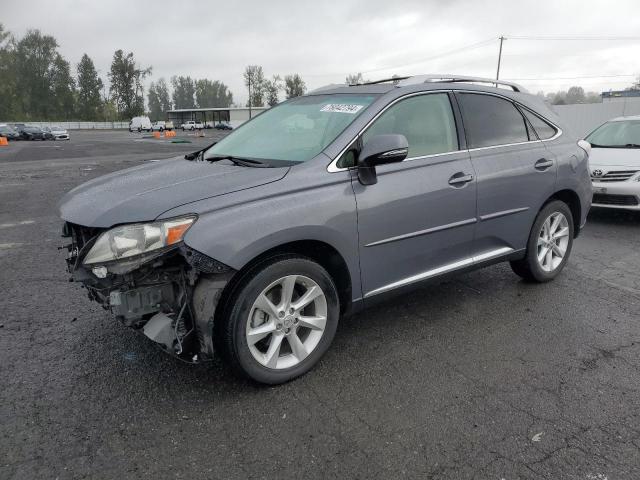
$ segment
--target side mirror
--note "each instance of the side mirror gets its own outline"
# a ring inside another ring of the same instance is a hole
[[[408,151],[408,142],[404,135],[396,134],[385,134],[375,136],[369,139],[364,145],[358,157],[357,163],[358,171],[358,178],[361,184],[366,185],[374,185],[377,181],[376,166],[391,163],[401,162],[407,157]]]

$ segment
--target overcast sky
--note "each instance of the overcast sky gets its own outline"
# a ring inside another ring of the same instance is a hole
[[[571,1],[349,0],[319,0],[173,1],[117,1],[29,0],[28,4],[3,0],[1,23],[19,37],[32,27],[57,38],[62,55],[75,66],[85,51],[94,61],[105,78],[115,49],[131,50],[142,67],[153,66],[151,80],[180,74],[221,80],[231,88],[236,101],[247,101],[241,74],[248,63],[262,65],[266,75],[300,73],[310,88],[343,81],[347,73],[362,72],[367,79],[385,78],[394,74],[453,73],[493,77],[496,72],[498,37],[545,37],[541,40],[511,38],[504,42],[501,78],[517,80],[533,92],[565,89],[574,84],[596,91],[625,88],[640,71],[640,4],[639,0]],[[564,40],[551,40],[547,37],[560,37]],[[608,37],[605,42],[595,37]]]

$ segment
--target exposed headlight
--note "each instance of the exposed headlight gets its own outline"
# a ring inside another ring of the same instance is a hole
[[[148,223],[124,225],[102,233],[83,260],[83,264],[92,264],[123,259],[150,252],[170,246],[180,242],[197,217],[192,216],[170,220]]]

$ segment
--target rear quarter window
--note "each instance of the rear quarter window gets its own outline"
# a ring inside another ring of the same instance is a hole
[[[523,108],[522,110],[525,116],[533,128],[535,132],[540,140],[545,140],[553,137],[557,132],[557,130],[547,122],[541,118],[537,115],[528,110]]]

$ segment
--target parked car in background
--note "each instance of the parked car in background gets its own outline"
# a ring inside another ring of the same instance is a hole
[[[46,134],[40,127],[25,125],[27,126],[19,127],[18,131],[22,140],[46,140]]]
[[[0,124],[0,136],[7,138],[7,140],[19,140],[20,138],[20,134],[12,127],[6,124]]]
[[[202,122],[198,121],[186,121],[188,122],[182,124],[180,128],[184,131],[187,130],[191,130],[192,131],[197,129],[201,129],[205,128],[204,124]]]
[[[232,130],[233,128],[229,123],[225,122],[218,122],[214,127],[215,129],[222,130]]]
[[[157,121],[152,124],[152,130],[161,132],[165,130],[166,130],[170,131],[174,129],[174,126],[172,121]]]
[[[152,131],[152,125],[149,117],[145,116],[136,116],[138,117],[133,117],[129,123],[129,132],[133,132],[135,131],[140,132],[145,131],[149,132]]]
[[[48,140],[69,140],[70,138],[69,134],[67,130],[59,126],[53,126],[49,127],[44,127],[43,129],[45,132]]]
[[[592,204],[595,207],[611,208],[640,211],[640,116],[627,116],[613,119],[603,124],[584,139],[591,144],[590,169],[594,192]]]
[[[217,143],[181,158],[143,165],[92,180],[71,190],[59,203],[65,236],[70,238],[68,266],[74,280],[84,283],[91,299],[97,301],[128,326],[139,330],[169,353],[193,363],[212,357],[215,348],[238,373],[265,384],[283,383],[310,370],[330,348],[340,317],[433,279],[506,261],[516,274],[532,282],[549,282],[558,276],[569,259],[573,243],[586,221],[592,196],[587,145],[581,148],[542,99],[509,82],[469,77],[416,76],[352,86],[332,86],[283,102],[255,117]],[[535,292],[536,296],[557,294],[552,288]],[[402,330],[401,318],[392,327]],[[412,336],[402,336],[408,347]]]

